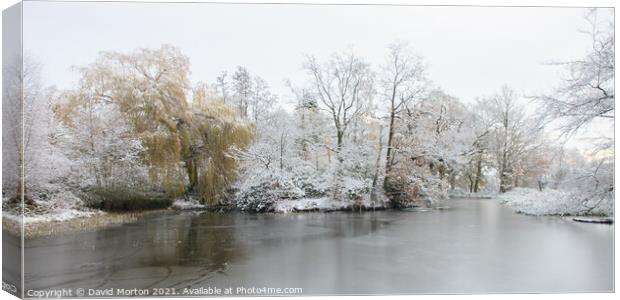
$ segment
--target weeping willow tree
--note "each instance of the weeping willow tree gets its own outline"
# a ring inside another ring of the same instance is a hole
[[[193,117],[193,136],[192,141],[196,141],[200,144],[192,144],[187,163],[190,182],[190,189],[199,194],[201,200],[206,203],[214,204],[222,200],[225,193],[224,187],[228,187],[237,177],[237,160],[230,155],[230,149],[245,149],[252,142],[254,130],[251,125],[240,118],[236,110],[220,101],[215,101],[203,106],[199,106]]]
[[[139,49],[131,53],[103,52],[94,63],[80,68],[81,78],[77,89],[67,93],[66,100],[56,107],[57,114],[66,125],[71,126],[71,117],[81,108],[97,103],[108,103],[116,106],[130,130],[124,134],[138,139],[142,146],[141,158],[148,168],[149,182],[154,188],[161,189],[171,197],[177,197],[187,193],[198,193],[203,202],[213,202],[220,199],[224,190],[235,177],[236,162],[226,154],[231,147],[241,148],[246,147],[252,138],[250,126],[238,119],[233,110],[225,105],[216,102],[206,105],[206,93],[196,93],[197,89],[192,89],[189,79],[189,59],[176,48],[169,45],[164,45],[157,49]],[[188,99],[192,92],[198,105],[190,105]]]

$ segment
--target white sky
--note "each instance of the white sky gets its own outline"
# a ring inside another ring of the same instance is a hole
[[[585,26],[583,18],[584,10],[579,8],[471,7],[268,5],[178,3],[115,3],[24,2],[24,50],[43,64],[44,83],[64,88],[72,87],[77,82],[77,74],[70,70],[70,66],[87,64],[95,59],[99,51],[129,51],[142,47],[157,47],[164,43],[175,45],[191,58],[192,81],[214,82],[216,76],[223,70],[233,71],[237,65],[246,66],[250,72],[264,78],[281,99],[287,100],[291,96],[283,81],[288,78],[295,84],[302,84],[306,77],[301,67],[306,53],[322,58],[350,46],[376,67],[383,62],[388,44],[397,40],[406,41],[428,61],[430,78],[447,92],[467,102],[479,96],[491,94],[505,84],[526,95],[541,92],[557,83],[558,69],[542,64],[551,61],[562,61],[583,56],[589,45],[589,38],[576,30]],[[599,13],[602,17],[613,17],[613,10],[604,10]]]

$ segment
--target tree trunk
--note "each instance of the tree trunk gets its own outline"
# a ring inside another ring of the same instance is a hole
[[[375,175],[374,173],[372,184],[371,201],[374,209],[377,196],[377,187],[380,169],[380,163],[382,148],[383,147],[382,142],[382,138],[383,126],[380,126],[378,138],[379,138],[378,145],[378,151],[376,159],[375,170]]]
[[[388,138],[386,154],[386,163],[385,170],[384,185],[384,189],[387,189],[388,179],[389,175],[391,171],[392,163],[392,147],[394,130],[395,112],[392,110],[390,114],[390,122],[388,132]]]
[[[508,184],[507,171],[508,173],[507,160],[507,143],[505,140],[504,145],[504,147],[502,155],[502,160],[500,168],[500,193],[504,193],[508,190],[507,186]]]
[[[336,160],[335,177],[333,198],[336,200],[342,200],[342,196],[341,194],[343,174],[342,173],[342,165],[344,161],[344,158],[342,153],[343,147],[344,132],[338,130],[337,135],[337,147]]]
[[[13,204],[18,204],[22,203],[22,199],[24,204],[25,205],[34,206],[36,205],[33,199],[28,196],[27,193],[26,187],[22,184],[22,180],[20,177],[16,191],[16,195],[8,201]],[[23,199],[22,197],[23,194]]]
[[[483,152],[481,150],[477,163],[476,170],[476,174],[473,188],[473,192],[475,193],[479,192],[480,180],[481,182],[482,176],[482,154]]]
[[[284,141],[285,133],[283,132],[281,133],[280,142],[280,169],[283,169],[284,167],[283,159],[285,147]]]
[[[186,168],[188,175],[189,179],[189,183],[188,192],[192,192],[195,191],[196,185],[197,187],[198,177],[198,173],[197,166],[193,159],[189,159],[187,160],[186,161]]]
[[[455,189],[456,183],[456,171],[455,173],[454,171],[450,173],[450,181],[449,179],[450,185],[450,189],[453,191]]]

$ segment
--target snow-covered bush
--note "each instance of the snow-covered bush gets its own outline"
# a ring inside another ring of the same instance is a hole
[[[572,174],[570,178],[562,182],[559,189],[544,189],[540,191],[532,189],[518,188],[499,196],[500,201],[501,201],[518,212],[534,215],[604,215],[609,216],[613,215],[614,202],[613,179],[613,163],[608,161],[601,160],[597,162],[591,162],[589,166],[583,166],[583,169],[576,173]]]
[[[335,178],[334,170],[319,171],[310,163],[297,159],[289,159],[290,166],[282,169],[278,168],[249,168],[244,171],[242,177],[236,185],[235,205],[245,211],[263,212],[268,211],[285,211],[289,209],[281,207],[294,207],[298,210],[319,209],[341,209],[351,204],[359,204],[368,202],[372,188],[372,180],[351,172],[345,172],[340,179],[340,187],[343,197],[337,201],[329,200],[340,204],[324,203],[334,195],[332,195]],[[321,199],[322,205],[313,206],[314,199]],[[289,203],[280,205],[279,201]],[[305,205],[296,204],[297,201]]]
[[[406,176],[400,177],[390,180],[389,191],[387,192],[391,194],[393,206],[400,208],[419,206],[421,205],[428,206],[432,206],[448,198],[448,193],[449,185],[443,180],[434,176],[423,176],[417,173]]]
[[[177,210],[200,210],[205,209],[208,207],[206,205],[202,204],[196,199],[190,199],[178,199],[174,201],[170,208]]]
[[[296,185],[294,178],[290,172],[275,168],[277,169],[254,169],[255,172],[248,172],[236,187],[238,190],[235,197],[235,205],[244,211],[263,212],[272,211],[276,202],[282,199],[298,199],[305,196],[304,190]]]
[[[541,191],[529,188],[515,188],[508,192],[498,196],[499,200],[517,212],[532,215],[613,215],[613,197],[609,197],[585,199],[581,193],[576,191],[566,191],[550,189],[545,189]]]
[[[613,156],[593,160],[573,150],[573,152],[560,152],[559,158],[554,161],[545,177],[546,188],[542,190],[519,188],[499,196],[500,200],[518,212],[534,215],[613,215],[614,197],[613,166]]]
[[[369,195],[372,189],[372,182],[369,178],[351,177],[345,177],[343,180],[343,190],[347,196],[347,200],[358,202],[366,196]]]
[[[36,191],[29,194],[31,197],[32,205],[25,205],[23,208],[23,216],[21,207],[11,202],[9,198],[4,197],[2,202],[3,218],[13,222],[19,223],[23,220],[27,224],[37,222],[64,221],[81,217],[90,217],[101,212],[83,207],[83,201],[76,194],[71,191],[48,185],[49,186],[37,186]]]
[[[315,167],[304,161],[299,161],[294,168],[291,168],[290,173],[291,179],[294,185],[303,191],[306,197],[321,197],[326,195],[330,188],[331,184],[327,176],[321,172],[317,171]]]
[[[498,193],[489,191],[471,192],[462,188],[458,187],[448,190],[448,194],[450,198],[491,198],[493,197]]]

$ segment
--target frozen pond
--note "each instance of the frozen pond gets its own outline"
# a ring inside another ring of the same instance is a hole
[[[109,228],[93,232],[26,241],[26,289],[73,288],[95,289],[118,288],[175,288],[176,295],[185,287],[217,287],[223,289],[230,287],[302,288],[305,295],[328,294],[477,293],[532,292],[588,292],[613,291],[613,226],[600,224],[585,224],[558,217],[533,217],[516,214],[492,200],[459,199],[448,201],[450,209],[425,212],[385,211],[358,213],[339,212],[331,213],[269,214],[168,212],[149,216],[137,223]]]

